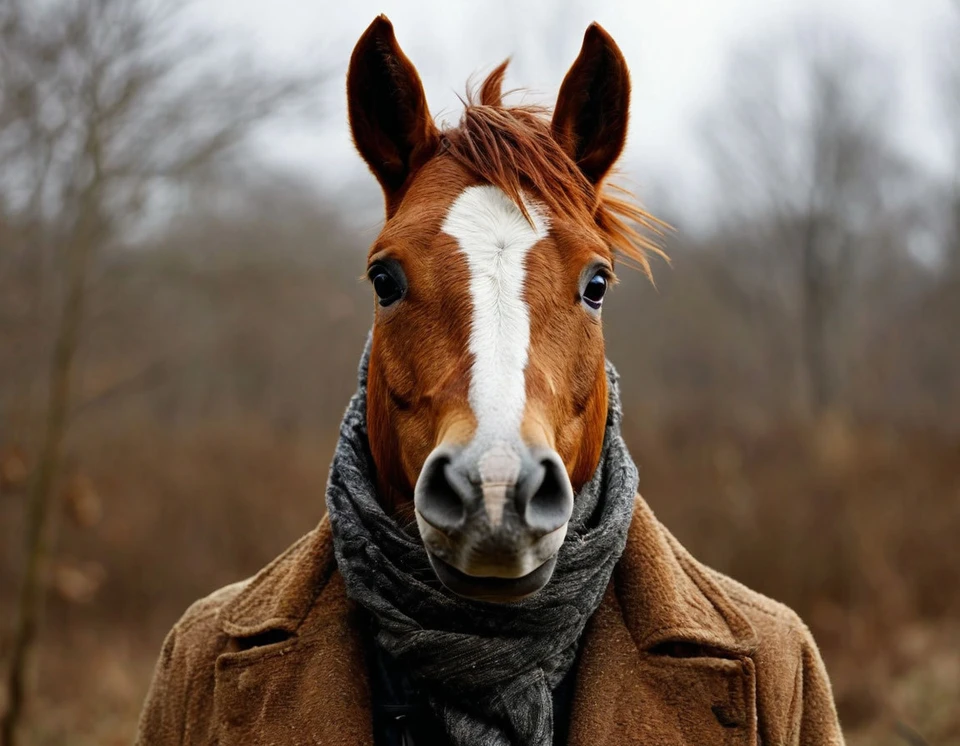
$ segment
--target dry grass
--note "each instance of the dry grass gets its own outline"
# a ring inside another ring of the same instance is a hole
[[[926,433],[852,427],[829,421],[817,432],[789,428],[760,437],[706,431],[689,422],[664,431],[656,438],[640,435],[641,487],[658,514],[699,557],[761,591],[792,605],[813,629],[831,673],[838,705],[851,743],[907,743],[894,733],[900,723],[924,734],[931,744],[960,744],[960,625],[960,547],[954,539],[960,532],[960,438]]]
[[[856,429],[834,424],[811,436],[798,428],[760,436],[714,431],[679,422],[653,432],[627,431],[641,470],[641,487],[657,513],[697,555],[765,592],[792,604],[808,620],[823,649],[851,744],[904,744],[896,729],[909,726],[939,746],[960,743],[960,632],[955,622],[960,603],[960,441],[928,433]],[[68,508],[60,528],[61,562],[70,570],[56,574],[39,659],[28,744],[112,744],[130,741],[153,662],[166,630],[190,601],[221,585],[249,575],[314,524],[320,515],[333,437],[283,433],[255,419],[229,419],[190,428],[157,425],[133,416],[88,424],[75,434],[76,462],[62,492]],[[7,606],[17,561],[18,501],[10,494],[1,499],[3,606]],[[94,576],[85,593],[71,593],[70,577],[76,578]],[[86,520],[74,516],[77,503],[87,506]]]

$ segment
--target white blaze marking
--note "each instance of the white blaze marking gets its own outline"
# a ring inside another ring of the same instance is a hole
[[[549,223],[542,207],[524,198],[524,203],[533,223],[528,222],[514,202],[500,189],[490,184],[466,188],[452,205],[441,229],[456,240],[468,263],[473,310],[469,348],[474,357],[469,392],[469,401],[478,424],[475,436],[477,442],[487,448],[500,441],[514,442],[518,439],[525,405],[525,368],[527,363],[530,332],[529,312],[524,297],[526,255],[536,243],[547,235]]]

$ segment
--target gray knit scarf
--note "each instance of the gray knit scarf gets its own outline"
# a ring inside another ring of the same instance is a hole
[[[516,603],[496,604],[459,598],[438,584],[415,528],[401,527],[378,503],[366,427],[366,389],[369,340],[359,368],[359,387],[346,410],[329,476],[326,496],[338,568],[344,578],[348,596],[371,613],[378,625],[374,641],[423,687],[430,704],[454,746],[551,746],[553,737],[552,691],[573,664],[581,632],[603,597],[614,567],[624,549],[638,481],[637,471],[620,434],[621,412],[617,373],[608,362],[609,410],[601,459],[595,474],[576,497],[566,539],[559,551],[555,572],[546,587],[532,597]]]

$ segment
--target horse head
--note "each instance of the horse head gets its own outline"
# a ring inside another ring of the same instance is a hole
[[[382,15],[369,26],[353,51],[348,74],[348,108],[354,143],[384,190],[385,225],[369,251],[367,273],[377,299],[368,374],[367,422],[381,500],[389,510],[412,509],[433,569],[444,585],[462,596],[507,602],[535,593],[549,581],[579,489],[596,470],[603,443],[608,402],[601,314],[605,291],[614,281],[614,259],[617,252],[648,270],[646,251],[653,248],[633,226],[653,227],[650,217],[626,199],[612,197],[603,186],[626,142],[630,89],[627,65],[614,40],[596,23],[587,29],[580,54],[565,77],[552,116],[541,107],[504,105],[500,90],[507,63],[498,67],[468,99],[459,125],[443,131],[433,122],[417,70],[399,47],[391,23]]]

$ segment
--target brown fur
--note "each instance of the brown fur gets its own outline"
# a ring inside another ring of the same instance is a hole
[[[581,274],[591,262],[600,261],[611,270],[618,254],[650,275],[649,253],[663,255],[653,240],[662,226],[625,194],[615,198],[603,183],[624,146],[630,82],[622,55],[608,35],[596,25],[587,30],[582,51],[564,81],[553,119],[543,106],[505,106],[501,90],[508,62],[501,63],[466,99],[464,115],[457,126],[439,133],[431,122],[418,73],[399,48],[389,22],[380,17],[363,36],[352,58],[348,82],[351,124],[357,146],[384,188],[388,219],[367,260],[371,263],[389,258],[402,266],[409,288],[403,300],[388,308],[377,307],[369,376],[368,421],[371,446],[384,505],[395,509],[409,501],[425,458],[439,443],[466,443],[476,426],[467,398],[472,361],[468,351],[471,305],[468,270],[455,242],[439,230],[450,205],[466,187],[489,183],[502,189],[526,213],[520,194],[526,192],[542,202],[551,216],[551,233],[529,253],[525,295],[532,324],[526,377],[527,405],[521,433],[528,444],[552,447],[563,459],[575,491],[590,477],[600,456],[606,412],[603,335],[599,319],[583,309],[579,295]]]

